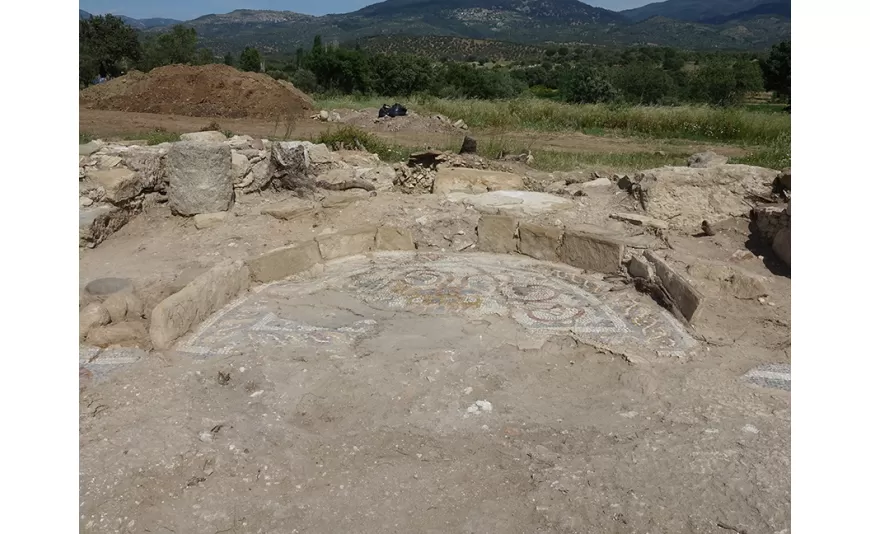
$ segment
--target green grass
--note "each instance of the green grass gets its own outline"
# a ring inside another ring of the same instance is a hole
[[[782,169],[791,166],[791,140],[790,133],[781,136],[764,146],[753,149],[745,156],[737,158],[731,158],[730,163],[739,163],[764,167],[774,169]]]
[[[706,106],[656,107],[597,105],[575,105],[543,99],[527,97],[501,101],[487,101],[467,99],[445,99],[423,96],[404,99],[385,97],[332,97],[318,100],[318,104],[324,109],[374,107],[399,100],[412,110],[424,113],[439,113],[454,119],[462,119],[472,128],[553,131],[611,132],[622,135],[661,138],[678,138],[758,145],[771,143],[783,134],[790,134],[791,124],[789,115],[735,108],[718,108]]]

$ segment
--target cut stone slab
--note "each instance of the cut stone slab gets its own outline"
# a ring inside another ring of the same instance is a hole
[[[391,227],[379,227],[375,239],[375,250],[382,251],[411,251],[416,249],[414,241],[410,231]]]
[[[293,275],[306,271],[321,261],[321,256],[318,244],[314,241],[309,241],[299,244],[275,249],[255,258],[247,260],[247,264],[250,270],[252,280],[259,283],[265,283],[286,278]]]
[[[179,142],[173,144],[166,157],[166,173],[169,184],[168,193],[170,210],[177,215],[191,216],[203,213],[211,213],[228,210],[234,201],[232,158],[230,147],[224,144],[187,142]]]
[[[213,213],[199,214],[194,216],[194,226],[200,230],[212,227],[221,224],[227,220],[229,214],[226,212]]]
[[[447,195],[448,200],[454,202],[460,202],[466,205],[474,207],[478,212],[495,215],[530,216],[575,208],[576,204],[564,198],[546,193],[523,191],[503,190],[479,194],[451,193]]]
[[[321,257],[327,261],[337,258],[362,254],[372,251],[375,243],[376,228],[372,227],[364,227],[331,234],[323,235],[316,238],[320,251]]]
[[[562,242],[563,229],[559,228],[527,223],[521,221],[519,224],[519,252],[525,255],[541,260],[555,262],[559,261],[559,252]]]
[[[215,266],[205,273],[195,279],[183,289],[167,298],[156,306],[151,315],[150,337],[155,348],[162,350],[168,349],[174,341],[231,301],[241,292],[247,289],[250,283],[250,271],[243,261],[225,261]]]
[[[523,178],[516,174],[497,171],[463,168],[445,168],[439,170],[435,177],[433,188],[433,194],[444,194],[456,192],[474,193],[474,187],[484,188],[488,191],[511,190],[521,190],[525,189]]]
[[[344,208],[355,202],[362,200],[366,200],[370,198],[370,194],[364,190],[359,189],[350,191],[338,192],[333,193],[321,201],[321,207],[325,209],[339,209]]]
[[[105,199],[114,204],[119,204],[133,198],[142,192],[142,184],[137,173],[125,168],[124,167],[95,170],[88,173],[88,178],[103,187],[105,191]]]
[[[610,215],[610,218],[635,225],[645,227],[649,227],[657,229],[666,230],[669,226],[667,222],[643,215],[634,213],[615,213]]]
[[[679,313],[691,324],[698,316],[704,300],[703,295],[654,252],[648,250],[644,252],[645,258],[652,264],[663,288],[673,301]]]
[[[87,336],[91,329],[109,324],[111,318],[107,309],[99,303],[92,302],[80,311],[80,325],[80,341],[84,340]]]
[[[620,272],[621,265],[624,252],[624,245],[620,242],[599,235],[577,231],[576,229],[566,229],[560,252],[559,259],[566,264],[589,271],[611,274],[616,274]]]
[[[208,131],[204,132],[195,132],[182,134],[180,137],[181,141],[195,142],[200,143],[222,143],[227,141],[227,137],[222,132],[214,131]]]
[[[704,280],[716,282],[721,292],[739,299],[754,299],[768,295],[769,293],[764,277],[730,265],[707,262],[697,262],[689,266],[687,270],[689,276],[700,282]]]
[[[477,228],[478,238],[477,248],[481,251],[495,253],[514,253],[518,251],[517,229],[518,223],[516,219],[508,216],[494,215],[484,215],[480,217]]]

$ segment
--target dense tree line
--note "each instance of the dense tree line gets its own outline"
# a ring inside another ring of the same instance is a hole
[[[289,80],[305,92],[393,96],[400,97],[414,94],[485,99],[511,98],[526,93],[578,103],[618,102],[649,105],[671,105],[690,102],[724,105],[737,104],[749,93],[767,89],[787,99],[790,93],[790,43],[781,43],[765,54],[692,52],[660,47],[638,47],[622,50],[591,47],[553,47],[546,50],[541,59],[506,65],[495,65],[481,58],[463,62],[436,60],[411,55],[370,53],[355,46],[326,46],[320,37],[315,37],[310,49],[297,49],[294,54],[265,58],[266,73],[275,78]],[[97,76],[117,76],[134,67],[145,71],[159,66],[179,63],[200,65],[219,61],[246,71],[260,71],[264,62],[257,49],[247,47],[237,58],[230,53],[219,59],[209,50],[198,46],[196,30],[180,25],[156,35],[139,34],[116,17],[109,15],[80,21],[80,83],[87,85]]]

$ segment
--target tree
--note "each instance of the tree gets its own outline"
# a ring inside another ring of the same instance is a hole
[[[560,91],[565,100],[572,103],[600,103],[613,101],[617,95],[616,90],[602,71],[587,67],[575,67],[567,72],[562,79]]]
[[[181,25],[176,25],[169,31],[147,40],[144,47],[144,58],[141,67],[146,71],[156,67],[173,64],[193,64],[197,62],[197,36],[195,28],[188,28]]]
[[[558,54],[563,57],[568,55],[569,51],[569,49],[568,48],[563,46],[558,49]]]
[[[135,30],[126,24],[119,18],[110,15],[93,17],[86,20],[80,20],[80,83],[87,86],[97,75],[106,76],[118,76],[134,65],[141,58],[142,50]]]
[[[259,72],[261,69],[261,57],[259,51],[251,47],[246,47],[239,57],[239,69],[243,71],[254,72]]]
[[[316,35],[313,40],[312,50],[312,54],[318,54],[323,53],[324,49],[322,41],[322,37],[320,35]]]
[[[761,63],[761,67],[763,74],[765,88],[778,94],[786,97],[790,97],[791,82],[790,77],[790,41],[785,41],[773,46],[770,52],[768,58]]]
[[[204,65],[213,64],[215,61],[214,53],[209,49],[205,48],[197,49],[195,60],[195,64],[200,65]]]
[[[667,72],[647,62],[642,63],[633,63],[623,67],[618,70],[614,80],[615,86],[629,102],[648,105],[662,104],[668,96],[675,95],[675,84]]]
[[[230,66],[235,66],[235,60],[231,52],[227,52],[227,53],[224,57],[224,64]]]
[[[691,93],[695,100],[721,106],[734,105],[739,101],[739,97],[734,69],[724,60],[717,60],[704,64],[699,70],[692,81]]]
[[[302,68],[300,68],[290,75],[290,80],[293,85],[304,92],[311,93],[318,91],[317,79],[315,75],[312,71]]]

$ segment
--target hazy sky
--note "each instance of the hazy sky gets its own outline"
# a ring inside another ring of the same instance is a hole
[[[188,20],[207,14],[218,13],[227,13],[236,9],[287,10],[316,15],[352,12],[362,7],[376,2],[372,0],[320,0],[316,2],[297,0],[189,0],[185,1],[173,0],[80,0],[80,9],[96,15],[109,13],[137,18],[161,17]],[[585,3],[614,10],[628,9],[660,0],[585,0]]]

